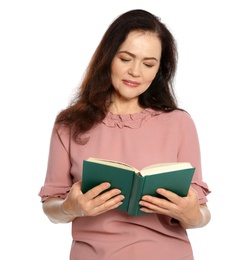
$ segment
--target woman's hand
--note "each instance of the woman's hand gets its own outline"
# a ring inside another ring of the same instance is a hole
[[[63,203],[62,207],[63,211],[68,212],[72,214],[76,217],[83,216],[95,216],[103,213],[112,209],[114,209],[121,205],[124,198],[124,196],[120,194],[122,192],[118,189],[114,189],[107,191],[106,190],[110,188],[110,184],[106,182],[102,183],[99,185],[93,188],[84,194],[81,191],[81,181],[75,183],[69,193],[67,199]]]
[[[77,217],[90,216],[94,216],[98,215],[115,208],[119,207],[122,203],[124,197],[119,189],[106,190],[110,188],[110,183],[105,182],[91,189],[87,192],[84,195],[81,190],[81,181],[74,183],[68,194],[67,198],[64,200],[56,198],[51,198],[46,200],[43,204],[43,209],[45,213],[48,217],[53,223],[67,223],[73,221]]]
[[[191,186],[188,193],[187,197],[181,197],[170,191],[161,188],[157,190],[157,193],[161,195],[166,198],[159,198],[147,195],[143,196],[141,201],[138,203],[142,206],[141,210],[148,213],[154,213],[166,215],[179,221],[180,225],[185,228],[193,228],[202,227],[206,225],[210,220],[211,216],[206,204],[199,205],[197,193]]]

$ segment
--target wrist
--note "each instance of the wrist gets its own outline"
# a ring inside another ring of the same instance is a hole
[[[74,220],[76,218],[75,214],[71,211],[67,209],[66,203],[64,200],[60,205],[60,210],[62,214],[63,215],[66,222],[70,222]]]

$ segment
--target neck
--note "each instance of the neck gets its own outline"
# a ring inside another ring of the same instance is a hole
[[[126,103],[127,104],[122,104],[112,103],[109,108],[109,111],[114,114],[131,114],[140,112],[144,109],[139,105]]]

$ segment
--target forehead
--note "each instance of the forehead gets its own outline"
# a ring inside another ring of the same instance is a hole
[[[155,57],[159,59],[161,55],[161,42],[159,38],[156,33],[145,31],[134,31],[130,32],[125,40],[122,44],[119,49],[119,51],[126,51],[131,52],[131,53],[136,55],[151,56]]]

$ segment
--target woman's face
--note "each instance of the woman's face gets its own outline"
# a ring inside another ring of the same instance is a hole
[[[133,31],[129,33],[129,34],[125,41],[123,42],[114,58],[113,58],[111,66],[111,73],[112,83],[115,90],[114,96],[114,100],[120,100],[127,101],[138,100],[138,96],[147,90],[154,78],[159,68],[161,56],[161,43],[159,38],[155,34],[148,32]]]

